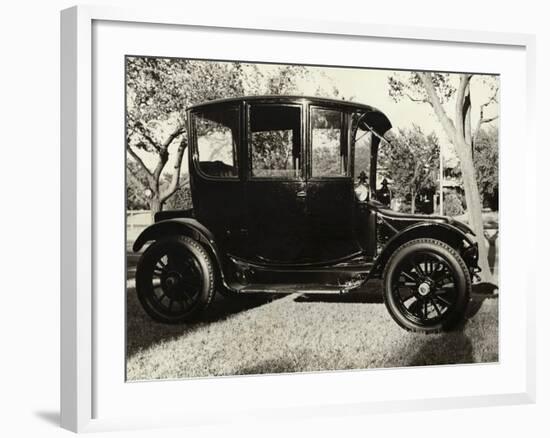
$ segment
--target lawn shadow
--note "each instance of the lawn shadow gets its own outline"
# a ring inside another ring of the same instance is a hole
[[[136,296],[135,288],[127,287],[126,327],[126,340],[127,344],[126,353],[127,359],[141,350],[146,349],[156,344],[168,341],[190,333],[203,326],[226,319],[237,314],[269,303],[282,296],[275,297],[261,294],[232,297],[224,297],[218,293],[205,313],[196,321],[173,325],[160,323],[153,320],[145,313]]]
[[[235,370],[234,375],[246,375],[269,374],[292,373],[290,372],[302,371],[299,369],[297,370],[294,362],[292,361],[280,358],[270,359],[246,366],[239,369]]]
[[[473,349],[471,340],[464,332],[457,330],[436,335],[427,335],[426,340],[422,345],[418,351],[413,354],[407,366],[415,366],[438,365],[474,363]]]
[[[192,332],[203,326],[226,319],[241,312],[261,306],[273,301],[274,296],[259,294],[245,296],[225,297],[217,293],[207,311],[195,321],[183,324],[171,325],[159,323],[151,319],[142,308],[137,298],[135,287],[127,287],[126,294],[126,355],[127,359],[139,351],[150,347],[156,344],[171,340]],[[134,280],[136,268],[141,254],[132,252],[130,247],[127,247],[127,280]]]
[[[473,285],[472,289],[474,294],[484,295],[489,296],[494,296],[496,291],[498,291],[498,285],[488,282],[480,282],[482,283],[477,283]]]
[[[302,294],[293,301],[300,303],[309,303],[313,302],[318,303],[367,303],[379,304],[384,303],[382,284],[381,280],[369,280],[363,287],[355,291],[344,294]],[[491,283],[479,283],[473,285],[471,299],[466,314],[466,320],[475,316],[481,308],[485,300],[489,300],[498,298],[495,292],[499,287]]]
[[[467,319],[474,317],[478,312],[482,306],[485,300],[489,300],[499,298],[495,293],[499,287],[492,283],[482,282],[473,285],[471,298],[468,309],[466,315]]]
[[[369,280],[360,288],[352,292],[341,294],[303,294],[296,298],[294,301],[298,303],[302,302],[335,303],[373,303],[378,304],[383,303],[382,285],[380,280]]]

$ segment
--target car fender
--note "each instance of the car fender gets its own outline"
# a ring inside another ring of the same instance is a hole
[[[423,222],[414,224],[399,231],[390,238],[377,258],[371,271],[373,275],[380,275],[383,270],[386,263],[397,248],[408,241],[419,238],[431,238],[440,240],[448,244],[460,252],[469,267],[473,268],[477,268],[477,243],[468,235],[463,231],[454,225],[445,223]]]
[[[225,284],[221,253],[216,244],[213,233],[205,226],[195,219],[191,218],[176,218],[159,221],[149,226],[142,231],[133,244],[133,251],[138,252],[148,242],[172,236],[187,236],[192,238],[199,242],[205,247],[212,257],[217,266],[220,275]]]

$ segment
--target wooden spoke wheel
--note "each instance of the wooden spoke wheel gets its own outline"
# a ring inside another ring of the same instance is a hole
[[[186,236],[179,236],[155,242],[149,246],[140,259],[137,267],[136,278],[136,288],[139,300],[146,312],[155,320],[165,323],[180,323],[191,319],[207,308],[212,300],[215,291],[214,282],[214,270],[210,256],[198,242]]]
[[[423,332],[435,332],[451,329],[464,319],[471,291],[471,279],[466,265],[458,253],[450,246],[438,240],[425,238],[411,241],[398,248],[387,263],[384,273],[384,293],[385,303],[391,315],[397,323],[408,330]]]

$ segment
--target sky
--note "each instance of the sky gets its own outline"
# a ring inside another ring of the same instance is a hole
[[[388,80],[390,76],[396,76],[406,80],[409,73],[386,70],[350,68],[322,68],[322,73],[317,74],[318,79],[314,83],[303,84],[304,89],[311,88],[307,91],[314,92],[314,87],[319,85],[324,86],[328,89],[331,84],[337,87],[341,95],[348,99],[375,107],[385,113],[392,123],[394,131],[403,128],[410,128],[414,125],[418,125],[426,135],[434,131],[442,146],[444,157],[449,160],[454,161],[455,157],[454,148],[445,134],[440,123],[429,104],[414,102],[405,97],[397,102],[388,94]],[[472,107],[471,117],[472,127],[476,127],[479,120],[480,106],[489,100],[493,92],[486,81],[489,77],[478,75],[472,79],[470,89],[471,93]],[[449,116],[453,119],[455,99],[451,98],[444,106]],[[487,108],[485,116],[497,115],[499,108],[494,104]],[[451,83],[456,86],[459,80],[457,74],[451,74]],[[494,81],[499,81],[494,76]]]
[[[410,128],[414,125],[418,125],[426,135],[433,131],[437,136],[441,145],[444,159],[447,164],[453,166],[457,161],[453,146],[447,138],[438,120],[429,104],[414,102],[405,97],[397,103],[388,93],[388,80],[391,75],[406,79],[409,72],[377,69],[330,67],[317,67],[309,66],[310,76],[305,79],[298,79],[297,84],[299,91],[294,94],[305,95],[315,95],[318,89],[326,90],[326,97],[333,97],[332,92],[333,88],[338,89],[340,97],[375,107],[385,113],[392,123],[394,130],[405,128]],[[493,91],[489,83],[498,84],[498,77],[475,75],[472,79],[470,86],[472,106],[471,117],[471,124],[474,129],[479,121],[480,106],[489,100]],[[143,159],[150,168],[154,167],[157,158],[153,154],[141,153]],[[277,71],[278,65],[258,64],[259,68],[269,75]],[[492,104],[486,108],[485,116],[491,116],[498,115],[498,104]],[[453,118],[455,101],[453,96],[450,101],[443,105],[452,119]],[[450,73],[450,82],[456,86],[458,82],[458,75]],[[182,164],[182,172],[187,172],[187,156]],[[169,172],[173,167],[173,161],[169,160],[165,169]],[[175,156],[170,148],[170,157]],[[175,143],[172,148],[177,148]]]

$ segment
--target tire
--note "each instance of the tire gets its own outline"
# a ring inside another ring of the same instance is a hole
[[[384,302],[392,318],[402,327],[410,331],[432,333],[451,330],[464,320],[469,302],[472,287],[470,274],[465,263],[457,251],[445,243],[436,239],[423,238],[410,241],[399,247],[389,259],[383,272]]]
[[[215,293],[215,273],[211,258],[202,245],[193,239],[186,236],[178,236],[157,241],[150,245],[141,257],[138,263],[136,273],[136,289],[138,298],[146,313],[153,319],[160,322],[170,324],[176,324],[190,321],[205,311],[211,302]]]

